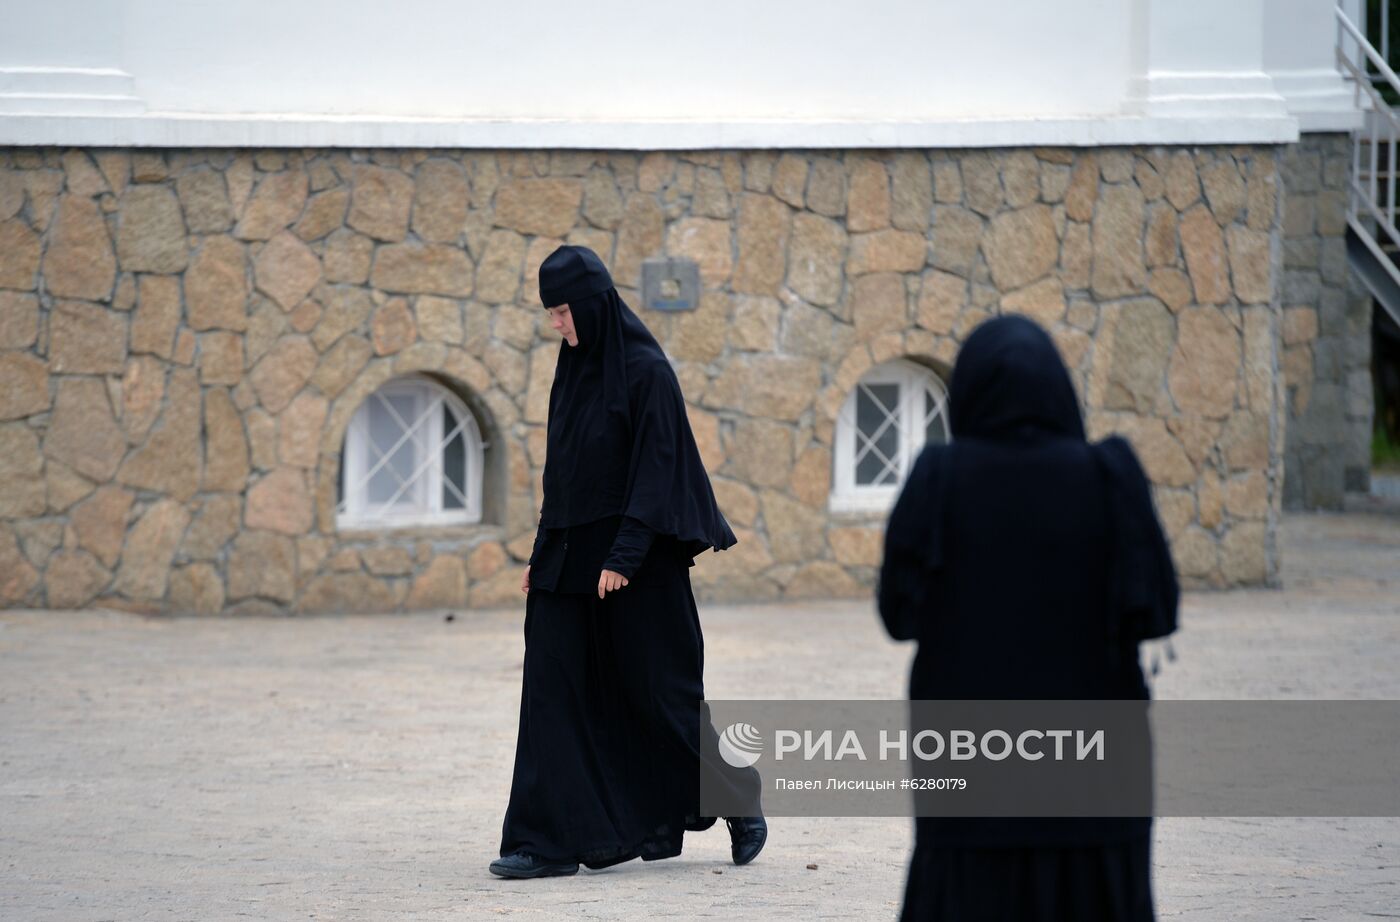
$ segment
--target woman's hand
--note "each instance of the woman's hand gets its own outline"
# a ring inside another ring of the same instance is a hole
[[[598,588],[598,595],[600,599],[603,599],[608,591],[614,591],[628,585],[628,579],[620,574],[610,570],[604,569],[601,573]]]
[[[530,587],[530,565],[527,565],[524,572],[521,587],[522,592],[528,594]]]

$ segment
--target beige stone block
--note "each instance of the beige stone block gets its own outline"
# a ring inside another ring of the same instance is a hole
[[[858,277],[853,283],[850,297],[851,311],[857,338],[865,342],[882,333],[892,331],[901,331],[908,325],[906,288],[903,275],[896,273],[876,273]]]
[[[1222,575],[1228,585],[1254,585],[1264,582],[1268,572],[1267,559],[1267,530],[1264,522],[1236,522],[1223,537],[1220,547],[1220,566]]]
[[[1099,171],[1096,154],[1086,151],[1078,154],[1072,167],[1069,185],[1063,198],[1067,216],[1074,221],[1088,223],[1093,219],[1099,184]]]
[[[922,151],[907,151],[894,154],[891,169],[892,208],[891,212],[892,224],[898,229],[925,233],[930,226],[933,201],[933,182],[927,157]]]
[[[730,226],[728,222],[704,218],[685,218],[672,225],[667,235],[666,248],[670,255],[696,260],[703,284],[710,287],[721,286],[728,280],[733,269]]]
[[[892,209],[889,176],[884,165],[877,160],[861,158],[851,167],[846,206],[846,225],[849,232],[857,232],[882,229],[891,225]]]
[[[617,284],[622,287],[639,287],[642,260],[661,254],[665,232],[665,218],[659,203],[650,195],[633,194],[628,196],[622,222],[618,230],[617,253],[615,263],[612,267],[612,274]]]
[[[788,269],[788,286],[802,298],[814,304],[829,306],[840,300],[843,280],[842,266],[845,260],[847,244],[847,234],[840,224],[827,218],[800,212],[794,219]]]
[[[1224,239],[1217,224],[1204,206],[1196,206],[1183,216],[1180,223],[1181,244],[1193,285],[1196,301],[1202,304],[1222,304],[1230,297],[1230,283],[1227,269]]]
[[[116,479],[126,485],[168,494],[187,502],[199,489],[203,471],[203,440],[201,436],[202,420],[200,387],[194,369],[180,368],[170,372],[165,406],[144,445],[132,452],[117,471]]]
[[[321,280],[322,270],[320,261],[307,245],[290,232],[282,232],[264,244],[254,260],[254,272],[257,288],[265,293],[285,311],[290,311],[306,297]]]
[[[728,342],[731,347],[746,351],[772,352],[776,347],[782,305],[775,298],[758,296],[741,296],[736,299],[732,321],[728,324]]]
[[[318,322],[311,335],[311,340],[318,351],[324,351],[347,333],[360,330],[367,323],[374,306],[369,294],[362,289],[336,286],[322,288],[317,294],[324,309]]]
[[[1153,493],[1156,510],[1164,530],[1169,541],[1175,541],[1176,537],[1196,518],[1196,505],[1192,491],[1188,489],[1172,489],[1153,487]]]
[[[310,469],[316,467],[322,434],[329,411],[329,403],[325,397],[307,390],[298,394],[280,415],[278,457],[283,465]]]
[[[319,322],[324,312],[324,308],[315,300],[308,298],[300,303],[287,317],[290,327],[298,333],[307,333],[313,330]]]
[[[58,301],[50,315],[49,368],[55,373],[120,374],[125,366],[128,322],[127,315],[96,305],[72,301]]]
[[[539,271],[545,259],[565,243],[562,239],[538,237],[530,241],[526,251],[524,268],[522,276],[521,295],[520,302],[532,308],[542,308],[538,285]],[[528,342],[521,344],[522,348],[528,346]]]
[[[311,378],[312,383],[326,396],[334,398],[354,379],[372,356],[372,348],[365,338],[358,336],[345,336],[320,359]],[[282,388],[276,385],[275,390],[280,393]]]
[[[1141,292],[1145,285],[1147,276],[1142,250],[1144,215],[1144,202],[1141,192],[1134,186],[1111,186],[1103,191],[1092,225],[1093,257],[1091,284],[1094,295],[1102,300]]]
[[[976,212],[989,217],[1002,210],[1006,200],[997,163],[988,152],[974,151],[961,157],[961,171],[966,204]]]
[[[246,488],[250,474],[249,450],[241,415],[224,389],[210,389],[205,396],[205,424],[208,456],[204,474],[203,489],[241,492]]]
[[[96,485],[91,481],[81,476],[70,467],[50,457],[45,465],[45,478],[47,482],[48,509],[52,513],[63,512],[92,492]]]
[[[1186,150],[1178,150],[1172,154],[1165,174],[1166,196],[1171,205],[1179,211],[1184,211],[1200,198],[1200,184],[1194,160]]]
[[[742,355],[730,360],[707,394],[706,405],[714,407],[742,410],[752,416],[795,421],[810,404],[821,383],[821,365],[816,359],[776,355]]]
[[[1247,304],[1266,304],[1271,300],[1272,288],[1270,257],[1270,239],[1267,233],[1248,229],[1239,225],[1231,225],[1227,232],[1229,264],[1234,283],[1234,291],[1240,302]]]
[[[883,532],[878,527],[833,527],[828,531],[827,538],[837,562],[847,566],[878,567],[881,563],[883,552]]]
[[[43,258],[43,268],[46,290],[53,296],[103,302],[110,297],[116,274],[116,262],[104,219],[94,201],[69,195],[60,199],[57,215],[49,233],[48,245]]]
[[[407,300],[403,298],[393,298],[375,310],[371,319],[371,335],[376,355],[387,355],[396,353],[404,349],[416,340],[417,333],[412,313],[408,306]]]
[[[234,230],[234,236],[244,240],[268,240],[292,224],[302,212],[307,200],[307,179],[305,173],[298,169],[273,173],[265,176],[258,182]]]
[[[53,610],[73,610],[85,607],[105,588],[112,578],[111,573],[89,553],[81,550],[59,550],[48,563],[44,578],[46,593],[46,607]]]
[[[1134,177],[1145,198],[1150,202],[1165,197],[1165,182],[1161,175],[1153,165],[1140,157],[1135,160],[1134,167]]]
[[[191,517],[181,501],[164,497],[150,507],[136,522],[129,532],[113,586],[114,591],[134,600],[161,600],[166,594],[171,561]]]
[[[1061,267],[1060,276],[1065,287],[1073,289],[1085,289],[1089,288],[1093,254],[1090,225],[1071,222],[1067,224],[1061,248]]]
[[[1149,207],[1145,244],[1146,260],[1149,267],[1170,266],[1176,264],[1178,244],[1177,233],[1177,213],[1163,202]]]
[[[521,589],[525,566],[507,566],[489,578],[473,583],[469,591],[469,606],[473,609],[480,610],[522,607],[526,598]]]
[[[462,234],[470,202],[470,188],[466,173],[460,164],[446,158],[433,158],[417,166],[414,179],[415,190],[412,217],[412,229],[424,240],[432,242],[453,242]]]
[[[845,216],[849,191],[845,168],[838,158],[827,156],[814,156],[811,161],[807,184],[806,207],[815,214],[834,218]]]
[[[404,240],[407,233],[414,194],[414,182],[399,171],[375,165],[360,164],[355,166],[352,175],[352,191],[347,222],[348,226],[376,240],[392,243]]]
[[[415,321],[419,336],[424,340],[456,344],[463,343],[462,309],[460,304],[453,300],[424,294],[415,300]]]
[[[1283,314],[1282,334],[1284,345],[1291,346],[1311,342],[1317,338],[1318,330],[1317,310],[1309,306],[1285,308]]]
[[[1253,230],[1267,230],[1275,224],[1277,212],[1277,194],[1278,186],[1275,161],[1271,155],[1261,151],[1256,151],[1250,162],[1246,184],[1247,225]]]
[[[44,437],[44,452],[47,457],[63,462],[88,478],[101,482],[111,479],[121,461],[125,447],[125,439],[112,414],[105,387],[98,379],[70,377],[60,380],[52,417]],[[3,363],[8,357],[0,357],[0,384],[7,384]],[[0,393],[6,392],[8,388],[0,388]]]
[[[757,497],[749,487],[735,481],[717,477],[712,479],[712,485],[716,498],[716,502],[727,521],[734,525],[751,528],[756,520],[758,509]]]
[[[28,349],[36,342],[38,329],[39,305],[37,296],[9,291],[0,291],[0,350],[21,350]]]
[[[827,548],[825,532],[826,516],[824,512],[813,508],[775,490],[763,490],[760,499],[765,530],[774,560],[779,563],[797,563],[825,556]]]
[[[791,214],[788,208],[774,198],[750,193],[744,195],[741,200],[737,227],[738,263],[734,273],[732,287],[735,292],[758,294],[774,294],[785,277]],[[784,160],[780,158],[778,175],[781,175]],[[805,180],[806,164],[802,160],[802,174]]]
[[[798,456],[793,468],[789,487],[796,498],[809,506],[825,509],[829,496],[830,490],[832,459],[831,449],[824,445],[812,445],[803,450]]]
[[[861,585],[838,564],[830,561],[816,561],[805,565],[796,571],[782,592],[785,600],[852,598],[868,594],[868,587]]]
[[[131,317],[130,337],[132,353],[152,353],[163,358],[172,357],[176,331],[181,317],[180,282],[176,277],[142,275],[139,281],[139,302]]]
[[[473,291],[473,267],[466,253],[454,247],[436,244],[405,243],[380,246],[376,255],[371,280],[373,286],[388,292],[403,293],[424,293],[460,297],[470,296]]]
[[[279,467],[268,474],[249,487],[244,515],[246,528],[260,529],[297,537],[311,530],[312,524],[312,505],[304,471],[289,467]]]
[[[441,555],[434,558],[421,574],[414,579],[403,606],[407,610],[422,610],[465,607],[467,598],[467,584],[466,567],[461,558],[451,555]]]
[[[723,353],[731,304],[730,296],[720,293],[706,293],[696,310],[683,313],[673,318],[671,338],[667,346],[670,355],[681,361],[705,363],[715,360]]]
[[[1149,478],[1157,485],[1178,487],[1193,485],[1197,479],[1195,469],[1182,446],[1168,431],[1162,420],[1154,417],[1119,415],[1112,419],[1109,425],[1110,430],[1119,433],[1130,441]]]
[[[365,548],[361,553],[361,557],[367,570],[374,576],[398,576],[413,573],[413,560],[407,551],[401,547],[375,547]],[[456,560],[460,567],[461,560]]]
[[[637,188],[646,193],[653,193],[661,190],[674,177],[676,165],[676,156],[666,152],[651,152],[642,157],[638,170]]]
[[[733,432],[726,440],[725,448],[728,459],[726,470],[728,476],[756,487],[781,487],[787,484],[793,467],[792,435],[790,429],[781,423],[760,419],[740,419],[735,422]]]
[[[202,168],[183,173],[176,179],[176,188],[188,230],[195,234],[214,234],[226,232],[233,223],[233,211],[224,177],[219,171]]]
[[[208,385],[237,385],[243,377],[243,340],[239,334],[222,331],[212,331],[200,335],[198,363],[201,383]]]
[[[514,300],[521,287],[522,268],[526,249],[526,241],[519,234],[509,230],[497,230],[490,233],[476,277],[476,297],[488,303],[508,303]]]
[[[1231,224],[1243,214],[1247,200],[1246,185],[1233,159],[1226,155],[1198,171],[1206,199],[1217,221],[1222,227]]]
[[[562,237],[577,223],[583,196],[583,184],[577,179],[550,178],[512,181],[501,186],[496,197],[496,223],[526,235]]]
[[[606,168],[596,167],[589,172],[583,183],[582,214],[587,221],[596,227],[610,231],[615,230],[622,221],[623,213],[623,200],[612,175]]]
[[[927,243],[923,235],[912,232],[887,229],[863,234],[858,234],[851,238],[851,250],[848,266],[848,274],[855,275],[877,272],[912,272],[921,270],[924,266],[927,252]]]
[[[0,424],[0,518],[17,519],[43,515],[47,507],[47,487],[43,474],[43,457],[36,433],[22,422]]]
[[[327,240],[323,254],[323,269],[326,282],[358,284],[366,282],[369,276],[374,245],[372,239],[347,230],[342,229],[333,232]]]
[[[165,394],[167,365],[152,356],[138,356],[128,363],[123,377],[121,391],[121,422],[128,444],[138,444],[143,441],[158,416]]]
[[[1016,149],[997,155],[1006,202],[1012,208],[1021,208],[1033,203],[1040,197],[1040,166],[1033,153],[1025,149]]]
[[[1066,308],[1062,284],[1058,279],[1051,277],[1042,280],[1004,296],[1001,301],[1001,313],[1006,314],[1011,313],[1025,315],[1047,328],[1063,319]]]
[[[1192,301],[1193,293],[1190,280],[1186,274],[1180,270],[1172,268],[1155,269],[1150,273],[1148,287],[1151,294],[1159,299],[1174,313],[1178,312]]]
[[[164,186],[144,185],[131,187],[122,199],[116,245],[118,257],[123,271],[170,273],[182,271],[187,265],[185,230],[179,204],[173,192]]]
[[[509,559],[506,551],[498,541],[486,541],[473,548],[466,559],[466,575],[473,580],[487,579],[509,564]]]
[[[0,603],[10,606],[24,602],[40,581],[38,571],[25,559],[10,527],[0,522]]]
[[[345,221],[350,200],[350,190],[340,186],[311,196],[301,217],[292,228],[292,232],[303,241],[314,241],[322,239],[334,231],[342,227]]]
[[[1233,414],[1226,422],[1220,438],[1220,445],[1226,462],[1230,470],[1263,470],[1270,464],[1270,436],[1269,417],[1263,413],[1241,411]]]
[[[1049,208],[1043,205],[1035,205],[1024,209],[999,214],[989,224],[982,243],[993,282],[1004,291],[1021,287],[1044,276],[1054,267],[1058,258],[1058,242]]]
[[[1178,331],[1177,340],[1168,371],[1169,387],[1178,407],[1186,413],[1212,418],[1221,418],[1230,414],[1234,408],[1237,380],[1241,364],[1241,344],[1239,332],[1219,309],[1210,306],[1184,309],[1177,317]]]
[[[247,302],[248,294],[246,256],[243,245],[227,237],[214,237],[206,241],[185,276],[185,288],[190,326],[197,331],[218,328],[240,331],[247,329]],[[143,307],[147,284],[143,277],[142,285]],[[268,254],[270,262],[277,251]],[[269,265],[269,269],[279,269],[283,267]]]
[[[1208,468],[1203,473],[1197,489],[1198,521],[1203,528],[1213,531],[1222,522],[1224,498],[1219,478],[1215,471]]]
[[[1214,448],[1223,424],[1218,420],[1202,419],[1198,417],[1177,415],[1167,419],[1168,429],[1182,445],[1193,465],[1199,468],[1204,464]]]
[[[809,167],[805,157],[792,153],[783,153],[778,159],[774,167],[771,182],[771,190],[773,195],[795,208],[803,208],[805,190]]]
[[[1273,309],[1269,306],[1243,308],[1244,326],[1244,378],[1245,394],[1249,408],[1261,411],[1270,410],[1274,404],[1275,394],[1276,362],[1278,350]]]
[[[186,566],[176,567],[170,574],[169,608],[173,613],[216,614],[222,610],[224,601],[224,588],[217,569],[209,563],[195,563]]]
[[[262,405],[271,413],[280,413],[307,382],[318,366],[318,355],[306,337],[290,336],[282,339],[255,365],[250,375],[253,387]]]
[[[1219,550],[1213,538],[1200,527],[1192,525],[1183,530],[1171,544],[1171,550],[1177,572],[1184,577],[1198,579],[1206,579],[1216,572],[1219,558]]]
[[[237,535],[230,550],[227,571],[227,599],[231,602],[244,598],[261,597],[290,603],[296,594],[296,569],[295,544],[291,538],[270,532],[244,530]]]
[[[1096,374],[1101,368],[1104,376],[1100,392],[1097,373],[1091,384],[1091,405],[1114,409],[1125,409],[1144,414],[1152,413],[1162,395],[1166,369],[1175,343],[1175,324],[1165,306],[1155,299],[1145,298],[1102,307],[1103,320],[1095,364]]]

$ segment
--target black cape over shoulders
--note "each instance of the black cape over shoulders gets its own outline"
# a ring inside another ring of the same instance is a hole
[[[734,535],[719,509],[693,435],[678,380],[660,345],[612,287],[569,304],[580,345],[562,344],[551,391],[540,525],[546,528],[563,528],[621,514],[641,522],[659,536],[672,536],[692,557],[707,549],[724,550],[737,543]]]
[[[1090,445],[1070,378],[1049,335],[1027,318],[1007,316],[984,323],[966,340],[948,388],[952,441],[921,452],[889,518],[877,593],[879,612],[892,637],[918,641],[908,692],[913,700],[1145,699],[1149,696],[1138,660],[1137,643],[1175,630],[1178,584],[1144,472],[1129,444],[1119,437]],[[903,918],[1152,919],[1148,864],[1149,818],[981,818],[918,817]]]

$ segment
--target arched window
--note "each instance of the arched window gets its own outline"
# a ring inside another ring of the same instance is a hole
[[[891,508],[908,471],[926,442],[947,442],[950,436],[944,383],[929,369],[907,360],[896,360],[873,368],[865,374],[847,398],[836,421],[834,433],[833,483],[830,504],[832,511],[884,511]]]
[[[484,443],[475,417],[456,396],[432,380],[420,376],[391,380],[369,396],[356,410],[346,435],[337,508],[337,524],[342,527],[392,527],[408,525],[473,523],[481,521]]]

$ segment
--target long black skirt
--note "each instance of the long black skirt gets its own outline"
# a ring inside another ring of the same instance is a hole
[[[656,860],[680,855],[685,828],[707,826],[699,812],[700,771],[745,790],[756,803],[760,779],[754,769],[736,770],[717,762],[716,736],[703,700],[703,638],[685,560],[648,565],[629,585],[599,600],[597,596],[530,590],[526,603],[523,683],[512,789],[504,821],[500,853],[531,852],[549,860],[598,868],[637,858]]]
[[[1119,842],[1091,846],[982,848],[947,846],[917,846],[909,870],[901,922],[1077,922],[1082,919],[1106,922],[1151,922],[1155,919],[1150,878],[1150,834]]]

